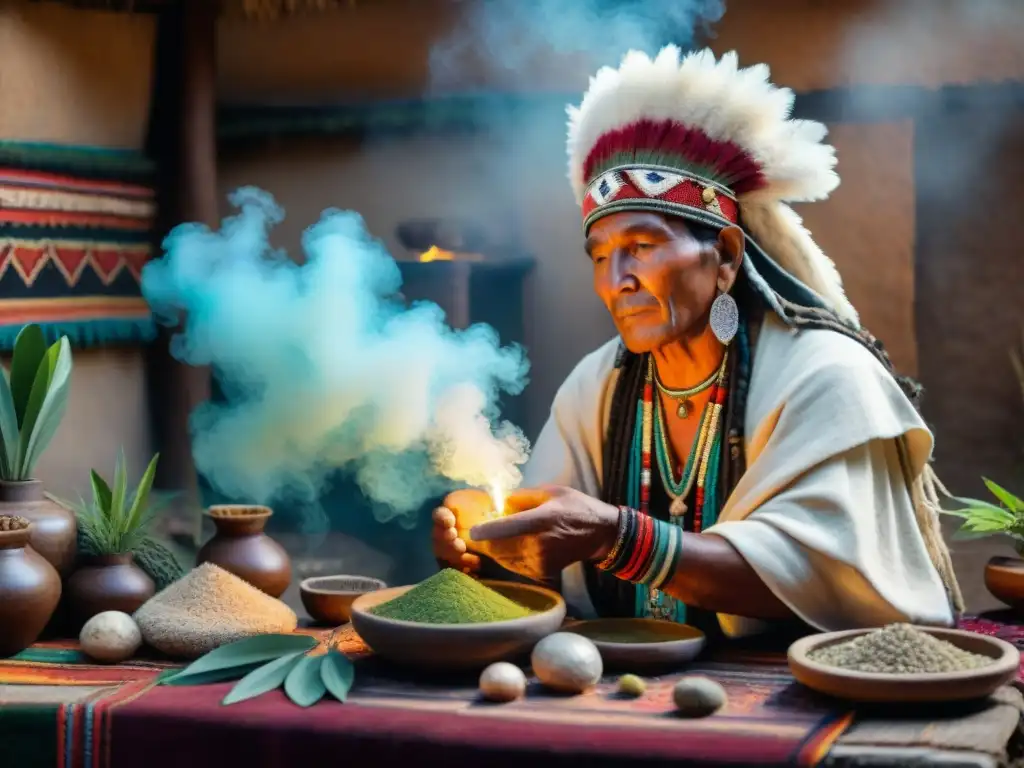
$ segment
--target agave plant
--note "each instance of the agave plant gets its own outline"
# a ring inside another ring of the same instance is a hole
[[[990,480],[984,478],[984,483],[998,504],[972,499],[958,499],[966,506],[957,510],[946,510],[945,514],[963,519],[964,521],[958,533],[972,537],[995,535],[1004,535],[1011,539],[1018,554],[1024,555],[1024,500],[1016,496]]]
[[[285,694],[293,703],[303,707],[313,706],[328,693],[339,702],[345,702],[354,679],[353,663],[334,646],[331,638],[326,642],[327,650],[312,636],[299,634],[285,635],[275,634],[254,636],[218,648],[206,654],[181,671],[162,681],[163,685],[195,685],[234,680],[239,681],[222,700],[222,705],[230,705],[262,695],[283,686]]]
[[[127,474],[123,450],[116,461],[112,487],[95,470],[91,470],[92,500],[80,499],[78,504],[61,503],[74,511],[78,523],[80,540],[84,552],[95,555],[107,555],[133,552],[147,538],[150,527],[156,514],[164,505],[152,501],[150,492],[154,479],[159,454],[154,455],[133,492],[127,488]]]
[[[23,481],[33,479],[33,471],[41,455],[52,439],[66,410],[72,366],[72,354],[67,337],[62,337],[48,348],[42,330],[39,325],[31,324],[22,328],[16,339],[9,374],[5,369],[0,376],[0,481]]]

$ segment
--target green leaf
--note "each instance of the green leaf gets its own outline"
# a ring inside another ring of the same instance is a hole
[[[16,338],[12,356],[10,385],[19,427],[24,424],[26,412],[36,376],[44,357],[47,353],[47,347],[44,335],[40,325],[30,324],[23,327]]]
[[[91,482],[95,504],[99,509],[106,510],[110,508],[112,493],[108,484],[95,470],[91,470]]]
[[[244,639],[215,649],[191,664],[175,677],[175,684],[190,684],[189,679],[203,673],[240,667],[258,662],[265,663],[286,654],[308,651],[318,643],[312,636],[296,634],[286,635],[260,635]]]
[[[262,695],[281,686],[290,671],[298,662],[304,652],[300,651],[278,658],[263,665],[246,675],[228,694],[222,701],[222,705],[229,705]]]
[[[354,665],[344,654],[332,648],[325,657],[320,668],[321,677],[327,691],[336,699],[341,702],[345,702],[354,680]]]
[[[186,685],[190,686],[216,683],[234,680],[238,680],[265,665],[265,660],[240,666],[215,669],[183,677],[184,670],[160,681],[160,685]]]
[[[1014,513],[1024,512],[1024,501],[987,478],[983,478],[983,481],[991,493],[1008,509]]]
[[[109,513],[112,523],[120,534],[126,530],[124,525],[125,519],[125,501],[127,493],[127,473],[125,456],[122,448],[119,452],[115,465],[114,475]]]
[[[0,459],[0,477],[9,480],[14,480],[17,472],[18,458],[19,430],[15,407],[8,379],[7,372],[0,367]]]
[[[154,454],[135,491],[134,496],[126,524],[127,530],[138,530],[142,525],[144,514],[147,509],[149,492],[154,481],[159,454]]]
[[[995,520],[990,520],[982,518],[968,519],[964,524],[963,528],[970,532],[975,532],[979,533],[984,532],[991,533],[1000,532],[1008,530],[1010,526],[1004,522]]]
[[[23,426],[20,431],[20,471],[24,479],[30,478],[37,461],[54,436],[66,410],[72,366],[72,355],[67,337],[63,337],[49,348],[41,365],[33,386]]]
[[[285,693],[292,702],[302,707],[308,707],[318,702],[325,694],[327,689],[322,678],[320,669],[325,655],[303,656],[289,672],[284,682]]]

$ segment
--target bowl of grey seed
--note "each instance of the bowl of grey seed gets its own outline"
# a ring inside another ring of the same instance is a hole
[[[893,624],[877,629],[861,629],[811,635],[794,642],[788,650],[788,666],[798,682],[818,692],[845,700],[868,703],[936,703],[984,698],[1014,679],[1020,666],[1020,653],[1014,646],[1000,639],[967,631],[900,624]]]

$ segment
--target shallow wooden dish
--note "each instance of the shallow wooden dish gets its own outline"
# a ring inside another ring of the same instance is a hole
[[[606,667],[619,669],[666,668],[682,665],[698,656],[703,649],[706,641],[704,633],[692,626],[652,619],[602,619],[572,622],[564,630],[579,634],[591,640],[598,649]],[[639,635],[649,635],[649,640],[630,639]]]
[[[337,626],[350,621],[352,604],[358,597],[371,592],[385,589],[386,585],[382,580],[368,577],[343,575],[306,578],[299,586],[301,601],[310,617],[319,623]]]
[[[984,578],[985,586],[992,595],[1012,608],[1019,614],[1024,607],[1024,560],[1013,557],[993,557],[988,562],[984,571]]]
[[[353,601],[351,620],[354,628],[365,643],[379,656],[395,663],[434,670],[464,671],[481,669],[492,662],[511,659],[529,652],[537,642],[560,628],[565,618],[565,604],[559,593],[537,586],[495,581],[481,581],[487,586],[535,612],[526,617],[505,621],[475,624],[425,624],[384,618],[369,612],[374,606],[395,598],[409,590],[412,586],[396,587],[366,594]]]
[[[996,638],[959,630],[916,627],[920,630],[965,650],[993,658],[992,664],[976,669],[945,673],[880,674],[845,670],[817,663],[809,658],[809,654],[817,649],[847,641],[875,630],[862,629],[813,635],[799,640],[791,645],[788,652],[789,668],[796,679],[805,686],[822,693],[847,700],[869,703],[925,702],[934,703],[968,700],[985,697],[1015,678],[1020,664],[1020,654],[1014,646]]]

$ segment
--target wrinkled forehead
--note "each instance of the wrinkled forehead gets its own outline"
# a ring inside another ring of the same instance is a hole
[[[696,223],[678,216],[646,211],[625,211],[605,216],[594,222],[589,228],[586,239],[588,249],[609,242],[652,237],[665,240],[686,237],[692,237],[701,241],[717,237],[717,229]]]

